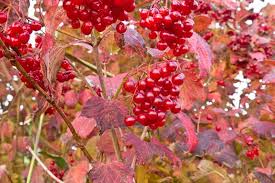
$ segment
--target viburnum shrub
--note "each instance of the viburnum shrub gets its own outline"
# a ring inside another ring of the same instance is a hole
[[[229,182],[268,183],[274,182],[274,135],[275,131],[274,116],[275,112],[274,87],[275,79],[274,30],[274,5],[268,4],[260,10],[251,0],[234,1],[230,0],[77,0],[40,0],[34,1],[2,0],[0,6],[0,182],[39,182],[78,183],[91,182],[95,183],[194,182]]]

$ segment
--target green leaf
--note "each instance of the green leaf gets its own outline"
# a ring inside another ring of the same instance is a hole
[[[44,151],[41,151],[40,154],[41,154],[54,160],[54,161],[58,167],[62,169],[66,169],[68,168],[68,164],[66,163],[65,159],[59,156],[52,154],[49,153]]]

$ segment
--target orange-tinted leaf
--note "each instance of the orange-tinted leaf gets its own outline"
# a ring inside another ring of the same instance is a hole
[[[95,129],[96,125],[96,123],[95,119],[91,118],[88,118],[84,116],[77,116],[72,123],[76,131],[80,137],[84,138],[88,138]],[[70,137],[71,135],[71,133],[68,128],[67,132],[69,135]]]
[[[64,179],[64,183],[85,183],[86,181],[86,176],[89,170],[89,163],[86,161],[81,161],[76,165],[69,169],[68,173],[65,175]]]
[[[180,95],[181,104],[183,108],[188,110],[192,108],[195,101],[196,102],[202,102],[206,100],[206,92],[201,82],[197,80],[194,74],[186,73],[185,74],[185,79],[183,84],[181,88]]]
[[[199,32],[205,31],[208,27],[211,24],[212,20],[208,15],[196,15],[194,18],[195,25],[194,26],[194,31]]]

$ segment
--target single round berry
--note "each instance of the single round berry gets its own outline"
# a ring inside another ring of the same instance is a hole
[[[124,121],[125,125],[128,126],[133,126],[135,124],[136,120],[136,118],[131,116],[127,117],[126,117]]]
[[[91,34],[92,28],[93,30],[93,26],[92,22],[88,21],[86,22],[84,22],[81,28],[81,32],[86,35],[87,35]]]
[[[180,73],[172,77],[172,83],[176,85],[178,85],[178,86],[183,84],[184,80],[185,77],[183,73]]]
[[[121,34],[126,32],[127,28],[127,26],[122,22],[121,22],[117,24],[116,29],[118,33],[122,33]]]
[[[123,86],[124,86],[124,90],[131,93],[134,93],[136,88],[135,82],[131,80],[130,80],[126,82],[125,82]]]
[[[7,16],[6,12],[0,12],[0,24],[3,24],[7,22]]]

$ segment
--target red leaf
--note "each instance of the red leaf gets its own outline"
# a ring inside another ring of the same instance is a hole
[[[129,27],[128,27],[127,31],[124,34],[124,38],[125,46],[128,46],[135,49],[137,51],[141,53],[144,52],[145,48],[145,42],[143,38],[140,34],[140,33],[136,31],[137,30]]]
[[[213,58],[214,57],[210,47],[208,44],[201,36],[194,32],[192,37],[188,39],[187,40],[190,47],[190,51],[196,54],[199,62],[200,75],[204,77],[210,72],[212,64]]]
[[[12,144],[14,149],[16,149],[18,151],[23,153],[27,151],[27,147],[31,145],[30,142],[30,141],[29,137],[25,136],[20,136],[14,139]]]
[[[183,84],[181,88],[180,95],[181,104],[183,109],[190,110],[193,106],[194,102],[199,102],[197,101],[204,102],[206,99],[206,92],[203,86],[200,81],[196,81],[197,77],[193,74],[191,74],[186,72],[185,75],[185,79]]]
[[[271,83],[275,83],[275,69],[272,70],[264,76],[263,81],[266,83],[270,84]]]
[[[85,183],[86,181],[86,176],[89,170],[89,163],[86,161],[81,161],[76,165],[69,169],[68,173],[65,175],[64,179],[64,183]]]
[[[107,155],[113,155],[115,153],[113,143],[110,132],[110,130],[105,131],[102,135],[101,135],[99,140],[97,141],[96,145],[99,151],[102,152]],[[121,136],[118,136],[118,140],[120,144],[121,142]],[[119,132],[120,131],[117,131],[117,135]]]
[[[143,141],[139,138],[136,136],[132,134],[128,134],[123,137],[125,145],[128,146],[133,146],[137,157],[137,162],[141,164],[144,164],[153,158],[155,155],[160,156],[165,156],[171,160],[174,165],[180,166],[180,161],[178,157],[170,150],[156,139],[152,138],[151,141],[152,142],[147,142]]]
[[[112,128],[112,126],[116,128],[119,127],[123,127],[124,125],[124,120],[127,114],[127,109],[121,102],[114,100],[106,100],[102,98],[94,96],[89,100],[87,102],[84,106],[81,112],[81,116],[83,116],[89,118],[93,118],[96,120],[97,126],[101,133],[102,133],[108,129]]]
[[[124,164],[120,162],[112,162],[110,163],[105,164],[103,163],[99,163],[95,164],[93,168],[89,173],[89,177],[92,181],[94,183],[133,183],[134,181],[134,174],[133,170],[128,167]]]
[[[164,56],[165,52],[163,51],[161,51],[155,48],[147,48],[147,51],[152,57],[157,58],[162,58]]]
[[[47,11],[45,15],[44,23],[46,28],[46,33],[50,33],[48,34],[53,35],[56,30],[61,23],[61,22],[65,22],[67,16],[64,9],[63,8],[56,6],[59,4],[53,4]]]
[[[231,0],[209,0],[211,1],[218,5],[223,6],[224,6],[229,9],[236,10],[238,8],[239,4],[238,2]]]
[[[92,96],[92,92],[88,89],[86,89],[82,90],[79,94],[79,100],[80,104],[84,105]]]
[[[128,74],[124,73],[122,74],[116,75],[115,77],[109,78],[104,78],[106,88],[107,92],[106,90],[108,96],[113,96],[117,90],[120,86],[123,80],[126,76]],[[86,78],[93,84],[99,87],[100,87],[100,83],[98,77],[99,76],[87,76]]]
[[[67,106],[71,108],[74,108],[78,102],[78,97],[76,92],[72,90],[71,90],[67,92],[66,92],[64,96],[64,101]]]
[[[96,122],[94,118],[88,118],[84,116],[79,116],[75,118],[73,122],[72,121],[73,126],[80,137],[84,138],[88,138],[92,133],[95,129],[96,125]],[[72,135],[68,128],[67,131],[70,137]]]
[[[195,129],[194,125],[191,120],[187,115],[183,113],[179,113],[177,116],[177,117],[182,123],[186,131],[187,140],[188,150],[191,152],[195,149],[198,142],[197,135],[196,137]]]

